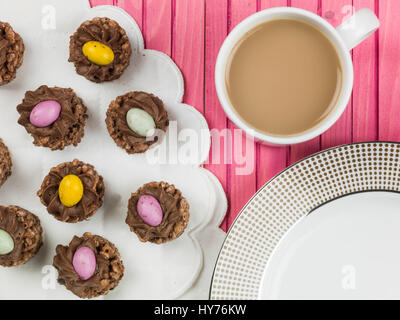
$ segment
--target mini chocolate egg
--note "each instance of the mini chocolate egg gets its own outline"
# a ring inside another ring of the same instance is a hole
[[[6,255],[13,251],[14,249],[14,243],[13,239],[9,233],[4,230],[0,229],[0,255]]]
[[[138,108],[131,108],[127,113],[126,118],[129,128],[136,133],[144,137],[150,136],[154,134],[154,130],[156,127],[153,117],[147,112],[142,109]]]
[[[113,62],[114,60],[114,53],[112,49],[106,45],[100,42],[96,41],[88,41],[83,45],[82,50],[83,53],[88,60],[98,65],[104,66],[109,64]]]
[[[96,258],[94,253],[89,247],[83,246],[85,247],[81,247],[75,251],[72,262],[75,271],[79,276],[81,280],[87,280],[92,277],[95,272],[96,268]]]
[[[66,175],[61,181],[59,187],[59,198],[62,204],[66,207],[72,207],[78,203],[82,199],[83,195],[84,188],[81,180],[78,176],[74,175]]]
[[[59,102],[55,100],[47,100],[39,103],[33,108],[30,114],[30,122],[35,126],[40,128],[49,126],[55,122],[59,118],[61,111],[61,106]]]
[[[163,218],[163,214],[161,206],[158,200],[154,197],[150,195],[142,195],[139,199],[137,205],[137,210],[139,215],[145,223],[151,226],[157,226],[161,224]]]

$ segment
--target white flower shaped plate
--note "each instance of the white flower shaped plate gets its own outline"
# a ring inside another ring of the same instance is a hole
[[[400,143],[372,142],[347,145],[326,150],[311,156],[289,167],[260,189],[243,209],[231,228],[218,258],[211,288],[211,299],[400,299],[400,256],[398,248],[400,241],[400,173],[399,169],[400,153]]]
[[[68,244],[74,235],[81,235],[86,231],[106,237],[118,247],[125,266],[125,274],[118,287],[107,295],[105,299],[131,299],[206,298],[213,267],[219,248],[225,235],[218,227],[226,211],[226,197],[220,184],[212,174],[199,166],[207,158],[210,146],[210,134],[204,117],[192,107],[182,103],[184,88],[181,72],[169,57],[160,52],[144,49],[142,34],[134,20],[123,10],[110,6],[102,6],[91,9],[87,0],[62,1],[52,0],[8,0],[0,2],[0,20],[9,22],[23,38],[26,48],[23,66],[19,69],[16,80],[0,89],[0,136],[8,146],[13,156],[13,174],[0,191],[0,204],[5,205],[15,204],[32,211],[40,217],[44,231],[44,245],[36,256],[26,264],[15,268],[0,268],[0,299],[68,299],[76,297],[60,285],[56,284],[56,272],[51,266],[56,244]],[[151,151],[179,152],[181,146],[197,151],[185,156],[185,165],[177,163],[153,163],[145,154],[129,155],[116,146],[108,134],[104,120],[109,103],[119,95],[136,89],[156,94],[164,101],[172,124],[163,142]],[[55,151],[33,146],[32,139],[17,122],[19,116],[16,110],[26,91],[35,89],[42,84],[73,88],[88,108],[89,119],[85,129],[85,135],[78,147],[69,147],[62,151]],[[83,21],[98,16],[105,16],[116,20],[127,32],[134,52],[130,65],[119,80],[101,84],[93,83],[76,74],[73,64],[68,62],[69,50],[69,37]],[[42,180],[52,166],[75,158],[93,164],[105,180],[106,192],[103,207],[88,221],[75,224],[62,223],[50,216],[36,195]],[[149,181],[166,181],[178,187],[190,203],[190,221],[186,231],[180,238],[163,245],[141,243],[124,222],[130,194]],[[196,141],[184,140],[189,129],[202,139]],[[177,129],[172,128],[175,120],[177,124]],[[177,147],[171,147],[177,141]]]

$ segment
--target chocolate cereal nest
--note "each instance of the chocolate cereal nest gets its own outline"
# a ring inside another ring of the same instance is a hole
[[[131,196],[128,203],[128,210],[127,217],[125,222],[130,226],[131,231],[136,233],[140,241],[145,242],[147,241],[158,244],[164,243],[172,240],[182,235],[189,221],[189,205],[186,199],[182,196],[181,192],[173,186],[165,182],[150,182],[141,187],[134,193]],[[137,205],[139,198],[143,195],[150,195],[157,199],[161,206],[163,213],[163,218],[161,224],[155,227],[146,224],[139,215],[137,209]]]
[[[137,91],[135,92],[130,92],[118,97],[113,101],[111,102],[107,111],[106,124],[110,135],[118,146],[124,149],[128,154],[141,153],[146,151],[159,140],[157,135],[149,139],[136,133],[129,128],[126,118],[127,112],[132,108],[139,108],[150,114],[153,118],[156,125],[156,129],[166,132],[169,125],[169,121],[167,112],[161,99],[152,94],[150,94],[145,92]]]
[[[12,159],[9,151],[7,147],[3,142],[1,138],[0,140],[0,186],[2,186],[11,174],[12,164]]]
[[[0,86],[8,83],[15,79],[17,70],[23,63],[24,51],[25,49],[23,41],[19,34],[15,32],[9,23],[4,22],[0,22]]]
[[[76,31],[70,38],[70,54],[69,61],[74,63],[77,73],[85,77],[89,80],[98,83],[118,79],[129,65],[132,52],[128,37],[124,29],[120,27],[116,21],[105,17],[97,17],[93,19],[83,22]],[[107,65],[98,65],[88,60],[83,53],[82,49],[84,44],[90,41],[96,41],[104,44],[111,48],[114,54],[114,61]]]
[[[43,85],[34,91],[27,91],[21,104],[17,105],[17,111],[21,114],[18,123],[26,128],[26,130],[34,139],[33,143],[38,146],[48,147],[54,150],[63,150],[66,146],[71,145],[77,146],[84,135],[84,127],[88,118],[87,109],[80,98],[76,95],[73,89],[56,87],[50,88],[45,85]],[[47,100],[56,100],[61,106],[61,112],[59,117],[54,123],[47,127],[36,127],[30,121],[30,114],[35,106],[39,103]]]
[[[39,250],[42,244],[42,229],[39,218],[37,216],[30,212],[17,206],[10,206],[8,207],[0,206],[0,228],[10,234],[14,242],[14,249],[8,254],[4,255],[0,255],[0,265],[7,267],[17,266],[25,263],[35,255]]]
[[[106,294],[117,286],[124,273],[124,267],[118,250],[113,243],[100,236],[85,232],[82,237],[75,236],[68,246],[57,245],[56,250],[56,254],[53,260],[53,265],[58,271],[58,282],[76,295],[81,298],[91,298]],[[86,280],[81,280],[79,276],[75,271],[72,262],[75,251],[84,246],[89,248],[94,252],[96,259],[96,267],[95,272],[92,277]]]
[[[103,177],[98,174],[93,166],[75,159],[71,162],[65,162],[51,169],[49,173],[44,179],[40,189],[37,193],[43,205],[47,206],[47,211],[57,219],[64,222],[74,223],[85,220],[92,216],[102,205],[105,188],[103,181]],[[73,207],[65,207],[61,202],[59,196],[59,186],[63,178],[68,175],[77,175],[81,180],[84,188],[82,200]]]

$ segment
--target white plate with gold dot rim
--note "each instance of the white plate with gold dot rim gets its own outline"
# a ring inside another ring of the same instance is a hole
[[[261,188],[241,211],[230,230],[217,260],[210,291],[210,298],[214,300],[225,299],[400,299],[400,293],[400,199],[400,144],[392,142],[368,142],[337,147],[313,155],[289,167]]]

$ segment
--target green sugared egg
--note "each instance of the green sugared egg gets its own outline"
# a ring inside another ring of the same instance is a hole
[[[141,136],[145,137],[150,136],[154,134],[154,130],[156,126],[155,122],[152,116],[147,112],[142,109],[138,108],[131,108],[127,113],[126,117],[127,123],[130,129]]]
[[[6,255],[10,253],[14,250],[14,243],[13,239],[9,233],[4,230],[0,229],[0,255]]]

